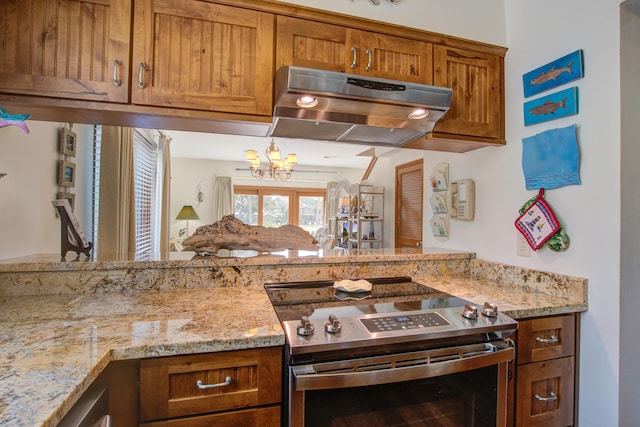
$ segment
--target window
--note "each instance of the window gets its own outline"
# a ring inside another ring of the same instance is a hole
[[[234,213],[237,218],[246,224],[255,225],[262,225],[268,227],[278,227],[285,224],[291,224],[299,226],[312,234],[324,224],[325,190],[321,189],[239,186],[234,186]]]
[[[158,143],[147,136],[136,128],[133,133],[133,139],[134,185],[135,225],[136,259],[149,259],[160,251],[160,228],[158,222],[160,217],[162,180],[161,171],[162,153]],[[94,256],[97,256],[98,244],[98,231],[100,220],[100,193],[102,126],[96,125],[94,129],[93,184],[92,206],[93,222],[92,231],[94,246]]]
[[[156,225],[159,217],[157,210],[159,205],[158,200],[159,193],[158,188],[158,163],[159,155],[157,143],[149,139],[136,129],[134,133],[133,143],[134,167],[134,186],[136,237],[136,255],[146,254],[150,256],[159,250],[159,238]]]

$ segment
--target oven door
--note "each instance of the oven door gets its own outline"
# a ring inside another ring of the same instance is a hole
[[[289,367],[289,423],[290,427],[339,426],[506,426],[506,414],[508,362],[514,358],[516,352],[508,339],[498,345],[494,343],[485,343],[405,353]]]

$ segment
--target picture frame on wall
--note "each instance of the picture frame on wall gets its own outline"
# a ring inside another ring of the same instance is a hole
[[[523,75],[523,85],[525,98],[555,88],[564,84],[584,77],[584,68],[583,53],[582,48],[535,69]]]
[[[77,134],[66,127],[61,130],[60,134],[60,138],[59,145],[60,153],[70,156],[76,156]]]
[[[524,113],[524,120],[525,126],[528,126],[573,115],[578,114],[578,86],[566,89],[532,100],[523,104]]]
[[[57,195],[56,199],[61,200],[67,200],[70,206],[71,210],[74,210],[75,196],[75,194],[67,192],[58,192]]]
[[[75,163],[64,160],[59,160],[58,177],[58,185],[64,187],[74,187],[75,185],[76,167]]]

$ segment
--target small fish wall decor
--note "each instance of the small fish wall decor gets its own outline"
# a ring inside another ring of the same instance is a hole
[[[529,97],[564,84],[584,77],[583,51],[579,49],[567,55],[531,71],[523,75],[524,97]]]
[[[573,87],[545,96],[541,97],[531,101],[524,103],[524,125],[528,126],[576,114],[578,113],[578,87]]]

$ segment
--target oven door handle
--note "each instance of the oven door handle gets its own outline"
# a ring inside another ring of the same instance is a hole
[[[504,348],[491,348],[484,351],[475,351],[468,353],[462,358],[443,360],[432,360],[427,357],[422,361],[418,360],[412,366],[399,366],[393,360],[393,356],[388,357],[388,361],[380,360],[376,366],[372,366],[359,370],[353,367],[343,366],[342,368],[324,372],[316,366],[312,364],[291,367],[291,371],[294,378],[295,391],[334,389],[402,382],[458,373],[477,369],[510,361],[515,358],[515,352],[512,346]]]

